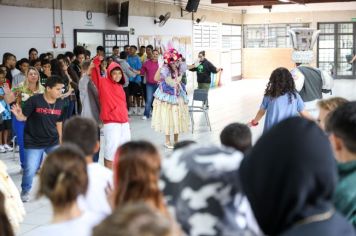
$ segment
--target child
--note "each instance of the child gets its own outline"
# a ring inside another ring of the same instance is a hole
[[[140,113],[139,108],[141,107],[143,91],[141,86],[142,80],[141,76],[137,74],[133,77],[129,77],[129,90],[130,96],[132,99],[132,105],[136,107],[132,111],[133,114],[138,114]],[[131,45],[129,51],[128,58],[127,56],[127,61],[131,68],[137,71],[140,71],[142,64],[139,56],[137,55],[136,54],[137,48],[135,45]]]
[[[142,203],[137,204],[130,204],[126,205],[122,208],[115,209],[114,213],[105,219],[104,221],[94,228],[93,232],[93,236],[115,236],[119,235],[142,236],[142,235],[149,236],[176,236],[178,235],[173,233],[172,224],[160,214],[156,211],[150,206]]]
[[[9,135],[11,131],[12,128],[11,123],[12,125],[11,116],[11,110],[10,106],[6,103],[4,99],[4,95],[5,95],[3,87],[6,82],[5,74],[1,69],[0,72],[0,103],[3,108],[5,108],[5,110],[1,113],[2,117],[2,122],[0,125],[0,153],[10,152],[14,150],[13,149],[8,143]]]
[[[220,139],[222,144],[227,147],[231,147],[235,149],[244,153],[249,149],[252,147],[252,135],[250,130],[249,127],[243,124],[237,123],[232,123],[225,127],[222,131],[220,135]]]
[[[92,212],[106,216],[111,213],[111,209],[108,203],[105,190],[108,184],[112,185],[113,177],[112,171],[97,163],[92,162],[94,154],[98,152],[100,145],[97,133],[98,129],[98,125],[94,120],[77,116],[74,116],[65,123],[63,131],[63,144],[68,143],[77,145],[84,153],[86,157],[85,158],[87,165],[88,177],[89,181],[88,190],[85,196],[78,199],[79,207],[83,210],[89,210]]]
[[[331,97],[333,98],[325,99],[321,100],[317,102],[317,105],[319,109],[319,113],[318,118],[317,120],[321,129],[325,130],[325,125],[326,119],[330,113],[336,109],[338,107],[348,102],[349,101],[341,97]]]
[[[271,75],[268,83],[260,109],[253,120],[249,122],[249,126],[257,126],[262,117],[266,114],[265,122],[263,131],[264,133],[277,123],[287,118],[298,115],[298,113],[303,117],[311,120],[313,119],[305,109],[304,104],[300,96],[297,92],[295,88],[295,84],[293,78],[291,74],[286,68],[281,67],[274,70]]]
[[[47,80],[51,75],[52,74],[51,69],[51,65],[50,61],[47,59],[41,61],[42,71],[40,71],[40,82],[42,86],[45,86]]]
[[[356,227],[356,190],[355,186],[356,176],[356,102],[351,102],[338,106],[328,117],[326,124],[326,130],[329,135],[329,139],[338,163],[337,165],[339,176],[339,178],[334,195],[334,204],[336,209],[343,214],[354,227]]]
[[[105,142],[104,153],[104,162],[105,166],[111,169],[112,167],[112,161],[115,155],[115,153],[118,147],[131,139],[130,129],[128,121],[128,112],[126,108],[126,97],[123,88],[125,81],[124,75],[120,65],[115,62],[111,63],[107,70],[107,77],[101,77],[100,72],[100,64],[103,57],[95,57],[93,61],[94,65],[95,65],[91,73],[91,78],[98,90],[99,94],[99,102],[101,107],[100,118],[104,124],[103,129]]]
[[[47,154],[57,147],[61,140],[62,132],[63,110],[63,100],[60,98],[64,84],[62,78],[58,76],[52,76],[47,80],[44,94],[37,94],[30,97],[26,102],[22,109],[19,104],[13,105],[11,110],[18,121],[25,121],[24,139],[24,154],[23,173],[21,187],[22,188],[21,197],[23,202],[27,202],[31,199],[29,194],[32,187],[32,182],[37,170],[41,165],[43,154],[47,152]],[[39,79],[37,74],[36,82]]]
[[[101,215],[88,212],[82,212],[78,205],[77,200],[80,195],[86,194],[88,183],[87,169],[84,154],[75,146],[67,146],[69,145],[60,147],[50,154],[47,157],[41,170],[39,184],[38,197],[45,196],[51,203],[53,211],[53,216],[50,224],[48,225],[39,227],[32,231],[29,235],[33,236],[58,235],[75,236],[79,235],[84,236],[90,236],[93,227],[100,222],[103,218]]]

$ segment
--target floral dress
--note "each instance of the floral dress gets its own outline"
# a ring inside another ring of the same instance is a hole
[[[186,132],[189,130],[189,125],[190,119],[189,115],[188,100],[187,94],[185,86],[182,82],[182,76],[185,71],[187,67],[185,63],[180,63],[178,69],[178,73],[173,73],[169,68],[166,63],[161,69],[159,86],[158,87],[154,94],[155,98],[153,104],[152,123],[152,127],[155,131],[159,132],[163,132],[167,135],[174,134],[178,134]]]

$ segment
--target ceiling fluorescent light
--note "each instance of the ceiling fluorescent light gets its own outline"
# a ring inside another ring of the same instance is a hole
[[[288,3],[291,1],[289,0],[278,0],[279,2]]]

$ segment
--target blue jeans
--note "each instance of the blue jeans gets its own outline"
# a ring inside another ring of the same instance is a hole
[[[13,116],[12,120],[12,124],[16,134],[16,139],[17,143],[19,146],[19,152],[21,168],[24,169],[24,160],[25,156],[24,151],[24,131],[25,123],[26,122],[17,120],[15,116]]]
[[[47,154],[54,150],[57,146],[49,146],[51,147],[47,147],[36,149],[24,149],[25,156],[24,161],[24,166],[22,180],[21,186],[22,190],[22,192],[28,192],[31,190],[33,179],[38,169],[40,168],[43,155],[45,153]]]
[[[157,84],[151,84],[147,83],[146,86],[146,102],[145,106],[144,115],[145,116],[148,118],[150,117],[151,109],[153,101],[153,95],[156,90],[157,90],[158,86]]]

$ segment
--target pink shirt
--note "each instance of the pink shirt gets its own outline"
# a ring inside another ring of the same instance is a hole
[[[155,74],[159,67],[158,62],[159,61],[154,62],[153,60],[147,60],[143,65],[141,69],[141,75],[145,75],[146,77],[146,82],[149,84],[157,84],[157,80],[156,82],[154,79]]]

